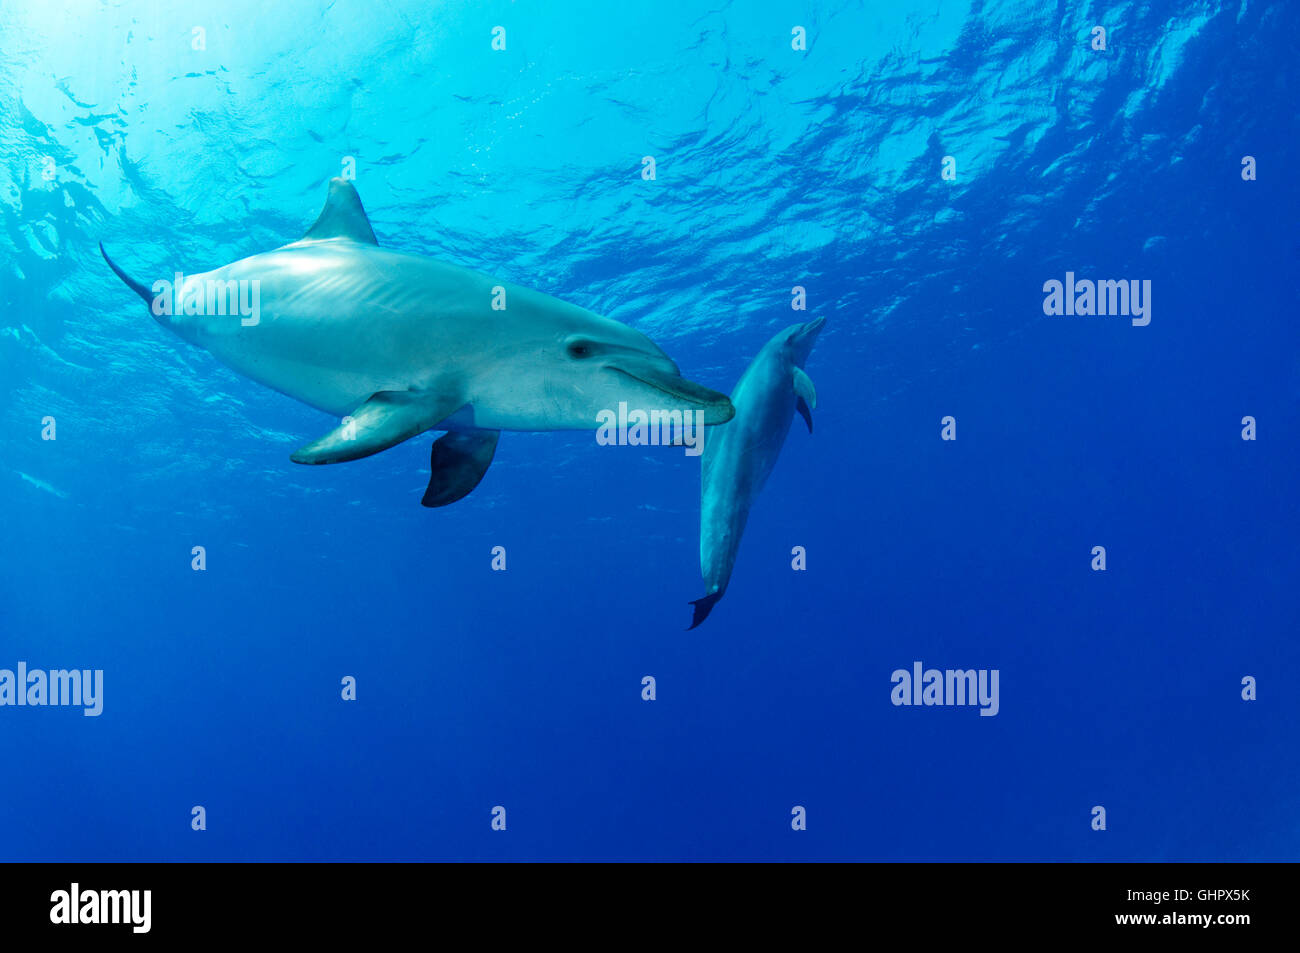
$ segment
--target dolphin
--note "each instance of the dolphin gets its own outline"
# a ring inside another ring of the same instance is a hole
[[[706,430],[702,455],[700,550],[701,573],[707,588],[706,596],[692,602],[694,610],[691,630],[702,623],[725,593],[730,579],[750,509],[774,467],[797,409],[812,433],[811,411],[817,404],[815,387],[803,368],[825,319],[819,318],[787,328],[768,341],[742,375],[731,395],[736,417],[725,427]]]
[[[328,433],[296,450],[290,458],[299,464],[329,464],[365,458],[429,430],[447,431],[431,447],[431,478],[422,503],[433,508],[460,500],[477,486],[493,459],[501,431],[595,430],[600,412],[620,405],[667,411],[701,411],[704,425],[725,424],[735,413],[726,396],[683,378],[676,364],[646,336],[628,326],[544,294],[445,263],[380,247],[353,184],[333,177],[324,209],[302,239],[195,276],[176,276],[175,288],[161,280],[149,288],[130,277],[99,246],[108,267],[147,303],[156,321],[248,378],[342,420]]]

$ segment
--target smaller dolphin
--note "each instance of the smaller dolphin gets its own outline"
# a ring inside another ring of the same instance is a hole
[[[816,407],[816,394],[812,381],[802,368],[826,319],[817,318],[807,323],[790,326],[773,337],[752,361],[730,396],[736,415],[726,426],[707,429],[702,459],[700,558],[702,575],[708,590],[705,596],[692,602],[694,613],[690,630],[701,624],[725,593],[751,507],[772,471],[797,409],[812,433],[811,410]]]

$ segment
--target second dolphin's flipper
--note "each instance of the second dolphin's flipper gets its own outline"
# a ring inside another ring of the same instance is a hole
[[[431,475],[428,487],[421,501],[425,507],[441,507],[458,501],[473,491],[482,479],[491,463],[500,437],[500,430],[480,430],[469,432],[448,432],[433,443],[430,460]]]
[[[442,398],[410,391],[381,391],[371,396],[336,428],[317,440],[300,448],[291,455],[292,462],[303,464],[327,464],[355,460],[377,453],[430,429],[460,408],[465,402],[459,398]]]
[[[796,409],[804,420],[808,428],[810,435],[813,431],[813,425],[811,411],[808,405],[802,397],[798,397],[796,403]]]
[[[792,368],[793,376],[793,389],[797,397],[796,408],[805,421],[810,433],[814,432],[811,411],[816,408],[817,400],[815,388],[810,378],[804,370],[797,365]]]

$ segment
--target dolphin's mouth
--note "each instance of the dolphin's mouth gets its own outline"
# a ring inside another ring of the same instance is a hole
[[[798,338],[802,342],[806,341],[811,349],[811,345],[826,322],[825,317],[818,317],[804,324],[792,337]]]
[[[610,363],[609,368],[681,401],[703,410],[705,414],[704,423],[708,425],[721,424],[731,420],[735,414],[734,406],[726,395],[697,384],[678,375],[669,375],[648,368],[635,372]]]

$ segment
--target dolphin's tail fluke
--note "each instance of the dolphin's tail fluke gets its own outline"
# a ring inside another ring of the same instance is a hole
[[[694,608],[693,619],[688,631],[698,627],[708,616],[718,601],[722,598],[723,591],[716,591],[690,603]]]
[[[153,297],[150,289],[130,277],[108,256],[101,241],[99,248],[101,254],[108,265],[119,278],[148,304],[152,303]]]

